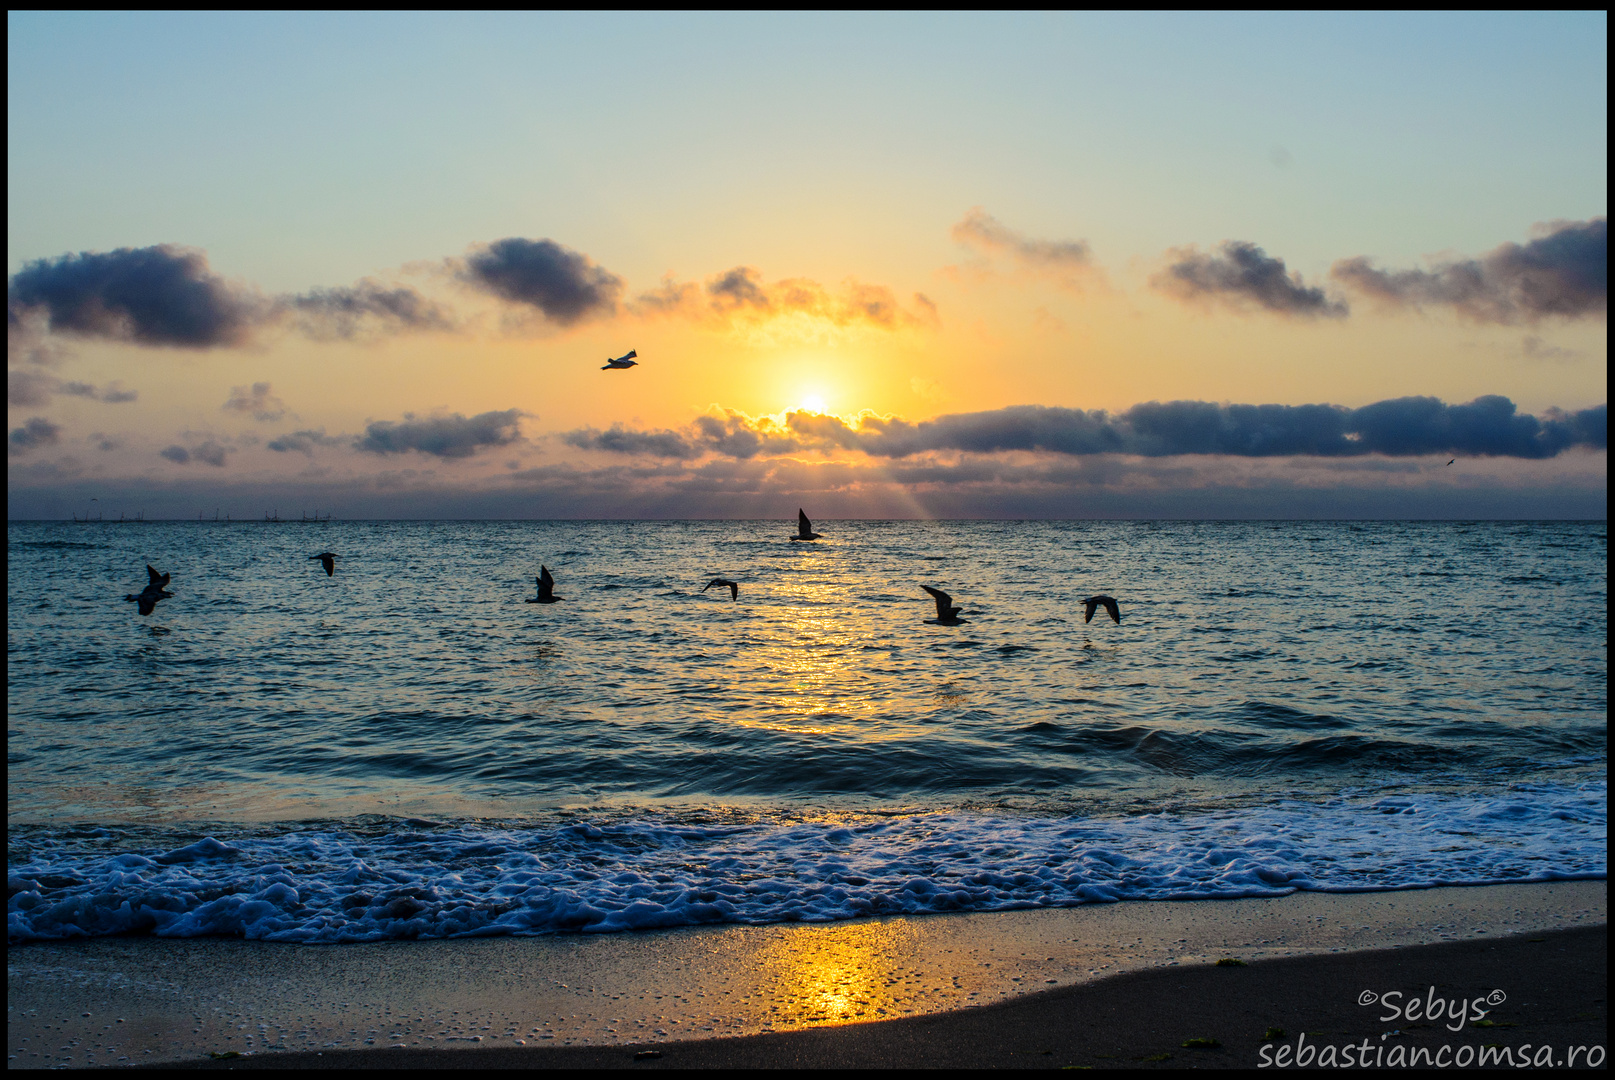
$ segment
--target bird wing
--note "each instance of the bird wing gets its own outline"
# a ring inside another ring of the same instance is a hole
[[[157,597],[150,597],[142,596],[137,598],[139,613],[143,616],[149,616],[153,612],[158,599]]]
[[[1097,599],[1088,599],[1083,601],[1085,612],[1084,623],[1090,623],[1095,610],[1099,602]]]
[[[329,577],[334,575],[334,555],[325,555],[321,557],[322,564]]]
[[[948,619],[954,610],[951,595],[927,585],[922,585],[923,589],[935,599],[939,619]]]
[[[738,583],[731,581],[727,583],[732,595],[732,601],[738,601]]]
[[[810,521],[803,510],[799,508],[799,534],[806,535],[812,531]]]
[[[1114,598],[1106,597],[1101,601],[1114,622],[1119,625],[1121,620],[1117,601]]]
[[[538,579],[538,595],[542,597],[553,595],[554,580],[551,574],[545,566],[541,565],[541,573]]]
[[[161,574],[148,564],[149,585],[166,585],[170,579],[170,574]]]
[[[637,357],[637,350],[630,350],[630,352],[619,358],[619,361],[626,361]]]
[[[718,579],[714,579],[707,584],[701,591],[704,593],[713,587],[723,583]]]

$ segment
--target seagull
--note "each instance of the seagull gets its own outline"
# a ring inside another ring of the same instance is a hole
[[[556,602],[566,599],[553,595],[554,580],[546,566],[541,565],[541,572],[537,579],[537,595],[533,598],[527,598],[525,602],[547,604]]]
[[[789,538],[794,541],[810,541],[818,539],[821,535],[812,531],[811,524],[804,511],[799,508],[799,533]]]
[[[726,587],[731,591],[732,599],[737,601],[738,597],[738,583],[734,581],[722,578],[715,578],[706,585],[702,591],[703,593],[713,587]]]
[[[621,357],[614,359],[608,358],[606,365],[600,370],[625,370],[636,365],[637,350],[633,350]]]
[[[1102,605],[1117,625],[1121,622],[1117,600],[1107,595],[1100,594],[1082,600],[1085,610],[1085,623],[1091,622],[1096,608]]]
[[[961,607],[953,605],[951,595],[927,585],[921,587],[936,600],[937,618],[933,620],[923,620],[928,624],[951,626],[961,625],[969,621],[958,618]]]
[[[328,552],[310,556],[309,560],[320,560],[328,576],[334,576],[334,561],[338,556],[333,553]]]
[[[1451,465],[1455,462],[1455,458],[1448,461],[1447,466]]]
[[[150,616],[159,600],[174,597],[173,593],[163,589],[170,582],[170,574],[166,573],[161,574],[148,564],[147,568],[149,579],[148,584],[141,594],[127,594],[124,600],[138,603],[139,613],[143,616]]]

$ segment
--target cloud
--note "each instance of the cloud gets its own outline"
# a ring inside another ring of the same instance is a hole
[[[47,404],[57,381],[51,377],[34,372],[14,370],[8,370],[8,405],[12,407],[38,407]]]
[[[1524,245],[1505,243],[1478,258],[1452,260],[1434,265],[1430,270],[1384,270],[1373,267],[1366,256],[1338,261],[1331,270],[1331,277],[1383,304],[1394,307],[1445,306],[1476,322],[1503,324],[1535,322],[1547,317],[1578,318],[1607,318],[1607,218],[1597,217],[1582,222],[1558,221],[1536,226],[1537,237]]]
[[[416,451],[447,459],[469,457],[487,448],[507,445],[521,440],[519,421],[528,414],[517,408],[501,411],[491,411],[469,418],[459,414],[420,419],[406,413],[404,422],[373,422],[368,424],[364,435],[355,439],[352,445],[358,450],[383,455]]]
[[[1328,297],[1321,288],[1305,286],[1300,274],[1287,272],[1284,260],[1270,257],[1257,245],[1242,241],[1225,241],[1214,254],[1202,253],[1192,247],[1173,250],[1174,262],[1150,280],[1153,287],[1186,302],[1218,301],[1235,310],[1247,310],[1251,305],[1286,316],[1342,318],[1350,312],[1345,302]]]
[[[623,428],[620,424],[615,424],[605,432],[592,428],[585,428],[563,433],[561,437],[566,444],[582,449],[637,456],[646,456],[688,460],[705,455],[707,449],[681,434],[670,430],[636,431]]]
[[[863,326],[886,330],[937,323],[936,305],[922,294],[914,293],[914,311],[906,310],[890,288],[848,278],[836,292],[811,279],[793,278],[767,283],[758,269],[748,266],[738,266],[708,279],[703,287],[666,276],[656,289],[638,295],[628,307],[639,316],[676,316],[717,325],[757,324],[788,317],[813,321],[839,328]]]
[[[8,371],[8,404],[12,407],[36,407],[46,404],[52,394],[80,397],[107,403],[127,403],[138,399],[138,391],[122,387],[121,382],[115,381],[103,388],[89,383],[64,380],[38,372],[12,369]]]
[[[38,364],[53,363],[59,356],[43,339],[47,333],[121,341],[143,345],[201,349],[247,345],[260,332],[290,319],[296,330],[316,339],[350,339],[367,329],[389,333],[453,329],[453,319],[446,310],[407,286],[388,287],[367,278],[352,286],[315,289],[307,293],[269,297],[212,273],[204,251],[165,243],[145,248],[72,254],[29,262],[8,283],[8,355]]]
[[[260,298],[210,272],[204,252],[169,244],[143,248],[123,248],[104,253],[85,252],[29,262],[8,282],[8,312],[14,325],[30,314],[40,315],[49,332],[134,342],[142,345],[199,348],[243,344],[268,307]]]
[[[160,451],[158,455],[177,464],[186,464],[196,461],[220,468],[226,466],[227,456],[231,449],[212,439],[208,439],[189,448],[177,444],[168,446]]]
[[[252,415],[254,419],[267,422],[281,419],[287,412],[285,403],[271,393],[272,387],[268,382],[253,383],[250,389],[244,386],[233,386],[230,396],[221,408],[222,410]]]
[[[512,302],[536,308],[550,320],[561,325],[570,325],[592,316],[613,314],[623,286],[622,279],[593,263],[588,257],[547,239],[508,238],[493,242],[465,259],[459,268],[460,279]]]
[[[356,285],[316,289],[306,293],[283,298],[281,303],[299,316],[299,326],[306,335],[319,339],[351,339],[359,335],[366,325],[391,333],[410,331],[448,331],[456,325],[450,312],[407,286],[386,287],[366,278]]]
[[[1572,413],[1549,409],[1541,418],[1519,413],[1510,399],[1493,395],[1451,406],[1429,396],[1392,399],[1356,409],[1333,405],[1247,405],[1189,401],[1143,403],[1121,413],[1027,405],[975,413],[947,415],[918,423],[866,413],[852,423],[833,415],[788,412],[782,420],[733,412],[699,417],[684,431],[639,432],[615,426],[609,433],[585,429],[562,436],[570,445],[608,452],[689,460],[710,453],[738,459],[816,451],[854,450],[875,457],[898,459],[939,452],[982,454],[1020,452],[1074,456],[1090,455],[1280,457],[1410,456],[1444,454],[1547,459],[1573,447],[1607,449],[1607,405]]]
[[[35,417],[29,419],[24,425],[13,430],[10,434],[8,444],[8,454],[19,454],[38,447],[57,443],[62,429],[59,425],[55,424],[44,418]]]
[[[982,207],[974,207],[950,230],[954,241],[982,252],[1008,255],[1031,269],[1086,270],[1093,265],[1091,249],[1086,240],[1050,241],[1030,239],[1010,229],[983,211]]]
[[[324,428],[302,430],[281,435],[266,444],[267,448],[276,452],[300,452],[312,457],[315,446],[329,447],[347,444],[352,440],[326,436]]]

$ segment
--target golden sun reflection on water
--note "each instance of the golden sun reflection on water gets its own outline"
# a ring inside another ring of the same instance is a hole
[[[913,1011],[914,988],[908,985],[914,973],[909,972],[919,938],[906,919],[827,926],[821,932],[795,933],[771,942],[757,958],[758,967],[771,985],[772,1021],[776,1026],[812,1025],[881,1019]]]

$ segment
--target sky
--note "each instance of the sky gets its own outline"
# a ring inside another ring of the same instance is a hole
[[[252,14],[9,13],[8,18],[8,517],[16,520],[110,511],[156,517],[322,513],[351,518],[792,518],[798,505],[817,518],[1356,518],[1605,517],[1607,508],[1607,16],[1603,14]],[[600,370],[632,350],[636,367]]]

